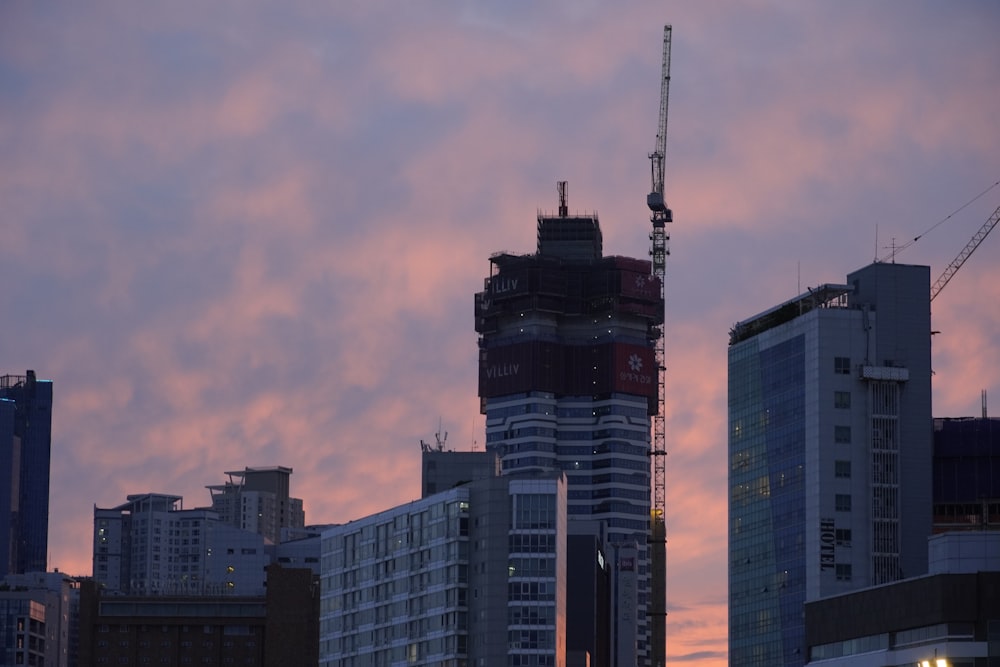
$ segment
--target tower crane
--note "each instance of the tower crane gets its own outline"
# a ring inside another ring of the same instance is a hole
[[[653,417],[653,439],[650,450],[653,472],[653,493],[649,541],[651,569],[649,614],[650,618],[651,664],[662,665],[665,659],[666,637],[666,547],[665,501],[665,347],[662,324],[655,345],[655,361],[657,366],[658,408]],[[652,188],[647,197],[647,205],[651,212],[652,230],[650,234],[653,277],[659,278],[661,303],[665,302],[665,261],[669,252],[667,243],[669,239],[665,226],[672,221],[672,211],[666,204],[664,193],[664,163],[666,150],[672,26],[665,25],[663,35],[663,50],[658,121],[656,143],[650,155]]]
[[[998,207],[991,216],[976,233],[965,247],[948,266],[936,281],[931,288],[930,300],[933,301],[958,270],[978,247],[1000,220],[1000,207]]]
[[[669,239],[665,226],[672,221],[672,210],[667,207],[664,195],[664,161],[666,149],[672,25],[665,25],[663,36],[663,53],[658,126],[654,150],[650,154],[652,188],[647,197],[647,204],[651,212],[652,231],[650,235],[651,244],[652,274],[660,280],[661,300],[664,299],[665,258],[669,253],[667,243]],[[660,405],[654,418],[653,441],[650,453],[653,459],[653,519],[662,522],[665,503],[665,413],[663,402],[665,383],[665,359],[664,338],[662,330],[657,340],[655,354],[658,371],[658,394]]]

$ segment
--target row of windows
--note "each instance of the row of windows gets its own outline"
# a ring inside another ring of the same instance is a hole
[[[648,431],[641,428],[636,429],[614,428],[600,428],[602,429],[584,430],[560,430],[556,436],[558,440],[571,440],[582,441],[601,440],[609,438],[619,438],[635,440],[644,440],[648,439]]]
[[[847,425],[835,425],[833,435],[835,444],[850,444],[852,441],[852,433],[851,426]],[[747,467],[751,462],[751,454],[745,449],[741,449],[733,452],[731,466],[733,470]],[[731,428],[730,443],[735,443],[741,440],[745,434],[746,430],[740,423],[734,423]]]
[[[599,500],[603,499],[616,498],[638,500],[649,500],[649,494],[648,490],[611,487],[612,488],[594,489],[585,488],[583,489],[573,489],[569,490],[567,495],[569,500]]]
[[[582,470],[602,470],[612,468],[638,470],[646,470],[650,467],[648,459],[638,460],[615,458],[611,459],[593,460],[587,459],[568,461],[564,460],[559,462],[559,467],[563,470],[567,471]]]
[[[517,629],[508,631],[508,648],[513,650],[522,649],[555,649],[554,633],[547,630],[539,630]]]
[[[519,581],[508,583],[508,601],[554,601],[556,588],[554,582],[542,581]]]
[[[367,596],[367,602],[375,602],[376,607],[358,608],[366,598],[360,591],[353,591],[342,594],[324,594],[320,602],[321,615],[327,617],[329,613],[334,615],[329,621],[328,630],[347,628],[368,624],[382,625],[448,608],[463,607],[467,606],[467,592],[465,587],[454,586],[444,590],[430,591],[409,595],[404,599],[391,600],[389,595]],[[323,590],[328,591],[334,587],[331,580],[336,577],[328,577],[323,579]],[[379,584],[371,588],[377,588],[385,584]],[[341,616],[344,620],[337,620],[337,616]]]
[[[169,656],[160,656],[158,660],[148,656],[141,656],[136,659],[134,664],[152,664],[157,661],[160,664],[171,664],[173,659]],[[258,664],[256,658],[252,656],[248,656],[239,661],[239,664],[252,665]],[[131,658],[127,656],[118,657],[116,664],[124,665],[133,664]],[[205,656],[201,660],[201,664],[216,664],[218,658]],[[237,660],[231,656],[225,656],[221,658],[223,664],[237,664]],[[108,656],[98,656],[95,660],[97,664],[110,664]],[[180,659],[181,664],[195,664],[191,656],[181,656]]]
[[[554,558],[510,558],[508,565],[508,573],[509,577],[533,578],[542,577],[555,577],[555,562]]]
[[[648,447],[639,446],[618,440],[610,440],[603,443],[595,445],[584,445],[580,446],[564,445],[558,447],[558,453],[563,456],[578,456],[597,455],[613,453],[616,454],[624,454],[636,456],[648,456]]]
[[[543,625],[550,626],[555,624],[555,609],[552,605],[540,606],[535,605],[529,606],[525,606],[513,605],[508,607],[508,625],[514,626],[521,625]]]
[[[533,436],[549,438],[556,438],[556,429],[550,427],[530,426],[510,428],[502,431],[486,432],[486,443],[493,443],[511,439]]]
[[[510,497],[513,529],[554,529],[556,520],[556,497],[552,494],[515,494]]]
[[[557,417],[563,419],[586,419],[591,418],[598,419],[605,416],[619,416],[644,419],[648,417],[647,408],[643,405],[602,404],[594,405],[559,405],[554,407],[550,403],[528,402],[519,404],[490,408],[487,413],[487,424],[513,417],[530,414],[541,414],[550,415],[554,412]]]
[[[227,625],[222,626],[223,634],[230,636],[249,635],[253,634],[253,628],[248,625]],[[133,630],[142,633],[149,633],[154,631],[155,626],[147,624],[133,625],[121,624],[116,626],[119,633],[127,633]],[[182,625],[179,630],[183,633],[197,632],[199,626],[203,634],[213,634],[218,631],[219,627],[215,625],[194,626],[190,625]],[[158,628],[163,634],[176,630],[176,626],[162,625]],[[98,627],[98,633],[106,633],[111,632],[111,625],[103,624]]]
[[[508,547],[511,554],[524,553],[555,553],[556,549],[556,536],[550,533],[540,534],[525,534],[515,533],[509,535],[508,539],[509,543]]]

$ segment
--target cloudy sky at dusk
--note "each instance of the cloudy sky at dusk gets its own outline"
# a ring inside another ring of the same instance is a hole
[[[134,492],[183,494],[186,508],[209,504],[207,485],[244,466],[292,466],[292,494],[304,499],[308,523],[343,522],[419,497],[419,440],[432,441],[440,420],[452,449],[483,448],[483,421],[478,409],[473,297],[488,272],[491,252],[533,252],[537,210],[556,210],[556,181],[568,180],[570,211],[599,213],[606,253],[647,258],[649,161],[655,137],[663,24],[674,25],[666,196],[674,212],[667,282],[668,659],[706,667],[726,664],[726,352],[730,325],[821,283],[832,283],[923,233],[896,261],[929,265],[935,280],[1000,202],[1000,127],[1000,6],[996,2],[652,3],[549,2],[233,2],[93,3],[3,3],[0,22],[0,375],[34,370],[55,385],[49,568],[89,575],[93,505],[112,507]],[[933,303],[936,416],[978,415],[983,388],[1000,411],[1000,232],[994,232]]]

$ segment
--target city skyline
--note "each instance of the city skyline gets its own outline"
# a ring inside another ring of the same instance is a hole
[[[53,384],[49,568],[89,575],[93,505],[111,506],[130,493],[173,493],[204,507],[219,471],[245,466],[290,466],[310,524],[348,521],[420,497],[420,445],[441,426],[454,450],[484,449],[472,304],[494,252],[532,253],[536,212],[557,209],[556,181],[569,181],[569,213],[599,213],[606,255],[647,257],[649,160],[655,137],[663,24],[674,26],[665,195],[675,215],[666,269],[668,661],[715,667],[726,660],[726,354],[729,327],[822,283],[833,282],[902,246],[896,261],[929,265],[933,282],[1000,203],[1000,99],[999,8],[993,3],[866,3],[607,6],[562,2],[538,7],[493,3],[464,7],[369,3],[355,10],[294,1],[277,7],[175,3],[117,10],[62,4],[0,8],[0,279],[7,326],[0,340],[0,374],[36,373]],[[934,416],[979,415],[982,389],[1000,406],[1000,237],[993,233],[932,304]]]

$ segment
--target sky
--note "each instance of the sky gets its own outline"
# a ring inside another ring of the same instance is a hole
[[[473,305],[495,251],[534,252],[536,214],[558,208],[556,182],[567,180],[570,212],[598,212],[606,254],[648,257],[650,165],[655,142],[664,23],[673,25],[666,195],[674,214],[666,273],[668,661],[708,667],[726,665],[726,357],[729,327],[821,283],[836,283],[877,258],[930,266],[934,281],[1000,204],[1000,6],[995,2],[654,2],[271,2],[181,0],[161,3],[2,3],[0,24],[0,374],[35,373],[54,382],[49,567],[90,575],[93,507],[113,507],[135,492],[182,494],[186,508],[210,504],[207,486],[246,466],[292,466],[292,495],[304,499],[307,523],[345,522],[419,497],[419,442],[446,430],[449,449],[483,449]],[[933,303],[934,416],[978,416],[983,389],[1000,410],[1000,232],[986,239]]]

